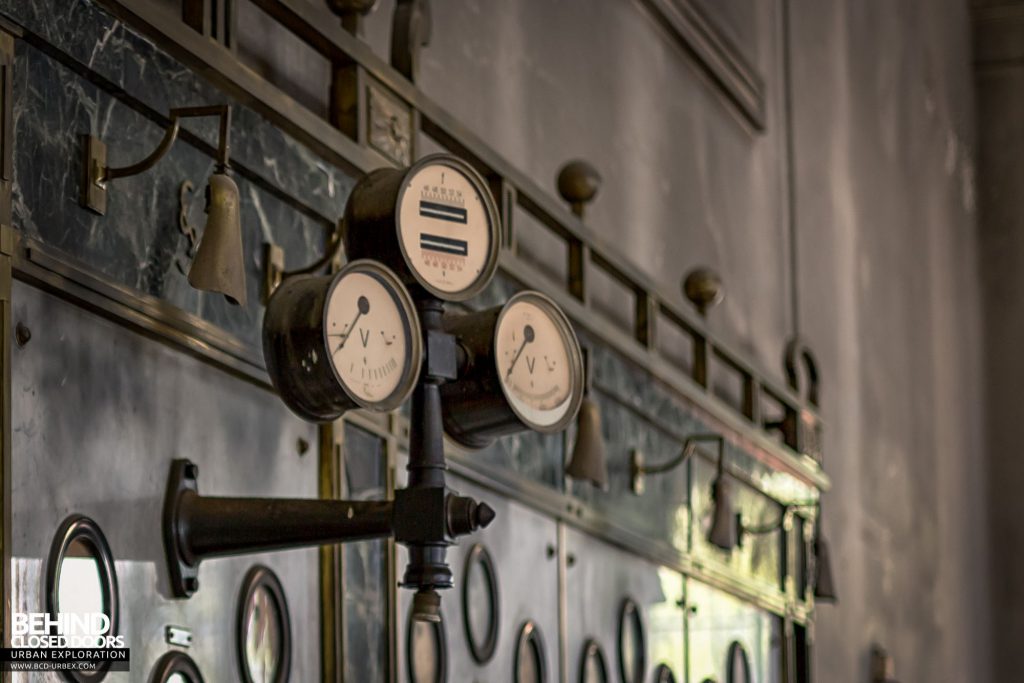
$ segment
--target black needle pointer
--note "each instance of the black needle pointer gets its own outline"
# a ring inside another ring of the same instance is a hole
[[[344,346],[354,329],[356,323],[362,315],[367,314],[371,308],[368,299],[364,296],[360,296],[357,302],[357,313],[347,328],[347,332],[343,336],[341,343],[338,348],[339,350],[344,348]]]
[[[510,365],[506,374],[506,378],[511,376],[512,372],[526,345],[534,340],[534,332],[533,327],[527,324],[524,328],[523,333],[524,339]]]

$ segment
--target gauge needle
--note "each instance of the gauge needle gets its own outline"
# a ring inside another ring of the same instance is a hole
[[[347,331],[342,339],[339,349],[343,349],[356,323],[361,316],[369,312],[370,307],[368,299],[364,296],[360,296],[357,302],[357,312],[351,323],[347,326]]]
[[[506,374],[506,378],[511,376],[512,372],[522,353],[526,345],[534,340],[534,331],[531,325],[525,325],[523,332],[524,339],[510,365]]]

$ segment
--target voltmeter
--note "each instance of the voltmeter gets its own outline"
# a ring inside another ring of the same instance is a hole
[[[433,296],[447,301],[463,301],[481,292],[494,274],[498,258],[500,227],[497,208],[484,180],[469,164],[451,155],[439,154],[425,157],[407,169],[379,169],[370,173],[357,183],[349,198],[346,209],[346,248],[349,258],[373,258],[406,275],[405,282],[420,286]]]
[[[358,260],[349,263],[334,276],[296,276],[286,279],[268,301],[263,328],[264,357],[272,381],[287,405],[299,416],[309,421],[322,422],[338,419],[346,410],[362,407],[380,412],[397,408],[409,395],[417,380],[422,359],[422,338],[417,314],[410,296],[395,274],[374,261]]]
[[[583,372],[582,356],[576,336],[568,320],[552,300],[537,292],[525,291],[512,296],[504,306],[466,315],[445,317],[445,328],[457,338],[462,356],[459,378],[441,387],[446,432],[453,440],[469,448],[485,447],[496,437],[528,429],[548,433],[562,430],[575,416],[582,399]]]

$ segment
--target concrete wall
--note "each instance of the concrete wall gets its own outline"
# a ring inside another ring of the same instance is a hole
[[[587,221],[605,236],[623,238],[623,251],[674,290],[686,269],[702,262],[718,268],[726,281],[727,303],[712,313],[712,325],[769,370],[779,374],[782,345],[798,324],[819,359],[824,380],[826,466],[835,484],[824,505],[841,603],[818,610],[816,680],[838,683],[867,681],[869,646],[877,641],[894,655],[900,681],[989,681],[990,615],[988,590],[980,289],[975,224],[974,122],[969,12],[963,0],[791,0],[789,25],[794,105],[795,206],[787,201],[783,1],[707,2],[710,12],[765,81],[768,123],[763,134],[746,130],[641,3],[606,0],[488,2],[448,0],[434,3],[435,41],[425,55],[422,86],[515,163],[551,188],[558,166],[573,155],[591,159],[607,179]],[[366,26],[368,39],[385,55],[390,5],[384,2]],[[790,211],[795,211],[797,317],[793,306]]]

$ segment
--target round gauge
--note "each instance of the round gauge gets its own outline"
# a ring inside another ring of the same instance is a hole
[[[514,662],[513,679],[514,683],[547,683],[547,666],[545,648],[542,633],[533,621],[527,621],[521,626],[517,642]]]
[[[661,663],[655,670],[653,679],[653,683],[676,683],[676,679],[674,674],[671,669],[667,664]]]
[[[293,276],[281,284],[268,303],[264,323],[264,356],[271,379],[288,406],[302,418],[315,422],[331,421],[353,407],[386,412],[398,407],[414,388],[422,357],[422,346],[418,318],[410,296],[395,275],[385,267],[371,261],[352,261],[335,275],[318,277]]]
[[[236,630],[236,637],[240,669],[244,683],[284,683],[289,679],[291,654],[290,621],[287,603],[282,585],[274,572],[265,566],[256,566],[249,570],[243,581],[239,602]]]
[[[579,678],[580,683],[609,683],[609,676],[606,661],[603,650],[597,642],[591,639],[584,644],[583,654],[581,658]]]
[[[478,283],[486,284],[493,273],[498,243],[496,213],[491,196],[482,181],[466,163],[444,156],[430,157],[411,169],[399,200],[398,219],[400,243],[409,267],[426,289],[442,298],[462,298],[465,293],[476,294],[481,288]]]
[[[406,634],[406,660],[408,677],[411,683],[444,683],[448,680],[447,673],[448,657],[446,632],[443,621],[432,622],[412,619],[410,611]]]
[[[471,654],[476,662],[484,664],[494,656],[498,639],[499,617],[499,606],[498,579],[494,563],[490,554],[482,544],[475,544],[467,555],[462,584],[462,603],[464,624]]]
[[[735,641],[729,646],[727,668],[727,683],[752,683],[753,681],[748,657],[745,649],[740,642]]]
[[[526,291],[513,295],[504,306],[466,315],[445,317],[445,328],[457,338],[468,364],[460,369],[459,378],[442,386],[445,426],[448,435],[462,446],[475,449],[486,446],[496,437],[528,429],[549,433],[564,429],[576,415],[582,399],[583,387],[582,356],[576,336],[568,320],[552,300],[538,292]]]
[[[646,667],[646,646],[644,629],[639,606],[630,598],[626,598],[623,603],[620,614],[619,629],[619,662],[621,676],[623,683],[642,683]]]
[[[367,175],[353,189],[346,207],[347,254],[352,258],[376,258],[409,276],[406,280],[416,283],[431,295],[445,300],[462,301],[479,293],[490,281],[497,265],[500,231],[497,208],[484,180],[469,164],[447,153],[425,157],[407,169],[380,169]]]
[[[535,292],[523,292],[512,297],[499,317],[495,337],[495,354],[501,386],[512,407],[526,424],[539,431],[552,431],[566,425],[578,408],[582,391],[582,357],[574,332],[562,313],[551,300]]]

